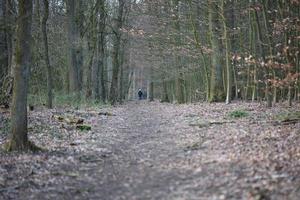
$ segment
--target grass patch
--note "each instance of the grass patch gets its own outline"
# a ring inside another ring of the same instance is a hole
[[[295,121],[300,120],[300,111],[296,111],[294,112],[286,112],[280,113],[274,116],[274,120],[285,122],[283,121]]]
[[[247,111],[243,110],[236,110],[229,112],[229,114],[228,114],[230,118],[243,118],[249,116],[249,113]]]
[[[87,125],[77,125],[76,128],[77,129],[81,131],[87,131],[91,130],[91,126]]]
[[[70,107],[76,109],[88,107],[91,108],[96,108],[108,106],[105,103],[89,99],[89,100],[85,98],[85,96],[81,94],[80,96],[79,96],[75,94],[66,94],[61,92],[57,92],[54,94],[53,105],[53,106],[58,107],[63,107],[65,106]],[[41,94],[37,95],[30,94],[28,97],[28,104],[33,105],[46,105],[47,100],[47,96],[45,94]]]

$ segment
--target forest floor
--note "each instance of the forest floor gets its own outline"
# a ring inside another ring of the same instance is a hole
[[[56,199],[135,200],[159,199],[178,200],[251,199],[255,200],[272,199],[300,199],[300,123],[296,120],[286,121],[279,118],[285,113],[300,110],[300,105],[295,105],[293,109],[279,105],[271,109],[266,109],[264,105],[257,103],[209,104],[198,104],[184,105],[162,104],[157,102],[133,101],[121,106],[95,109],[88,108],[76,110],[68,108],[60,108],[49,110],[38,108],[29,113],[29,135],[31,140],[46,151],[38,153],[0,153],[0,199]],[[7,125],[8,111],[0,110],[0,145],[7,139]],[[228,115],[236,110],[248,114],[241,118],[233,118]],[[83,130],[78,129],[83,119],[88,126],[82,128],[87,129],[91,126],[91,130]]]

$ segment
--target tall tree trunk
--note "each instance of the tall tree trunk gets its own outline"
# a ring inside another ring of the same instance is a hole
[[[85,93],[86,99],[89,99],[91,97],[92,93],[92,72],[93,62],[94,58],[95,50],[92,46],[91,48],[91,44],[87,45],[89,46],[90,59],[86,68],[85,73]]]
[[[226,104],[232,103],[231,102],[231,96],[232,78],[232,69],[230,64],[229,51],[229,47],[228,43],[229,41],[228,37],[226,21],[224,9],[224,0],[222,0],[221,7],[221,12],[222,10],[221,16],[222,14],[223,30],[223,36],[225,47],[226,56],[225,54],[226,66]]]
[[[125,54],[124,49],[124,44],[123,42],[122,49],[120,52],[119,62],[120,62],[119,66],[120,68],[119,72],[118,85],[118,101],[119,103],[123,103],[124,95],[123,97],[124,91],[124,82],[125,84],[124,77],[124,58]]]
[[[205,55],[202,48],[203,48],[201,43],[199,34],[197,30],[198,28],[196,25],[196,20],[192,10],[193,7],[192,0],[188,0],[190,12],[190,20],[192,28],[194,39],[196,43],[196,46],[199,50],[201,54],[201,58],[203,66],[203,72],[205,79],[206,96],[206,100],[208,101],[210,94],[209,96],[210,90],[210,86],[208,68]],[[197,4],[197,15],[200,15],[200,11],[199,4]]]
[[[168,93],[167,82],[167,81],[163,79],[162,82],[163,80],[162,84],[162,88],[163,86],[162,91],[162,97],[161,102],[168,102],[169,104],[170,100]]]
[[[176,99],[179,104],[185,103],[185,99],[184,88],[185,88],[184,75],[182,71],[182,60],[181,55],[177,55],[175,59],[176,59],[177,74],[176,75],[175,84],[176,90],[175,88],[176,95]],[[174,27],[177,32],[175,38],[175,43],[177,47],[180,47],[181,45],[180,21],[179,17],[180,13],[179,8],[179,0],[173,0],[173,9],[175,10],[174,14],[175,16],[174,23]]]
[[[148,93],[147,91],[148,95],[147,93],[148,99],[150,101],[154,101],[154,80],[153,82],[154,77],[152,76],[154,76],[153,72],[154,74],[152,67],[150,70],[150,77],[148,81]]]
[[[75,19],[76,47],[76,56],[78,84],[79,88],[79,92],[82,90],[83,86],[83,72],[84,58],[83,51],[84,51],[83,47],[83,43],[82,39],[84,27],[84,7],[83,0],[76,0],[75,7]]]
[[[15,32],[14,28],[15,24],[12,24],[13,18],[14,18],[13,13],[15,12],[15,8],[14,6],[15,2],[11,0],[6,0],[6,12],[5,23],[6,37],[8,52],[8,72],[10,73],[13,61],[13,41]]]
[[[76,18],[75,14],[76,2],[75,0],[66,0],[67,5],[68,25],[68,33],[69,53],[69,86],[70,92],[75,94],[79,96],[80,87],[79,80],[78,68],[77,57],[77,49],[76,47],[78,38],[76,27]]]
[[[111,104],[113,105],[116,103],[118,96],[117,90],[118,90],[119,71],[120,69],[119,59],[120,47],[120,39],[117,35],[115,39],[114,38],[113,47],[114,45],[112,55],[113,63],[112,80],[110,90],[110,95],[109,99]]]
[[[109,99],[110,103],[113,105],[115,104],[118,98],[118,88],[120,64],[120,56],[121,38],[121,34],[120,29],[122,28],[123,22],[123,16],[124,12],[125,0],[118,0],[119,4],[118,11],[117,15],[118,15],[114,25],[113,47],[112,54],[113,63],[112,76]]]
[[[93,62],[92,77],[92,96],[95,101],[99,101],[100,99],[100,69],[101,61],[99,57],[100,57],[100,53],[99,46],[97,46],[96,54],[94,64]]]
[[[136,85],[137,81],[137,72],[136,68],[133,68],[133,72],[131,73],[133,73],[132,78],[132,84],[130,92],[131,96],[130,94],[130,99],[132,100],[136,99],[136,95],[137,87]]]
[[[14,81],[13,96],[11,112],[11,131],[10,140],[7,146],[7,150],[11,151],[14,150],[29,150],[31,146],[28,139],[27,130],[27,105],[28,83],[30,62],[31,52],[31,34],[32,12],[32,0],[18,0],[19,5],[18,11],[19,15],[17,23],[17,31],[16,54],[16,65],[14,71]]]
[[[259,19],[257,10],[255,10],[255,15],[256,21],[258,32],[258,37],[260,45],[259,44],[260,50],[260,51],[262,58],[263,62],[266,63],[266,58],[263,46],[262,32],[261,29],[260,21]],[[271,88],[271,84],[269,80],[269,70],[267,69],[265,69],[266,81],[265,79],[266,91],[266,96],[267,106],[268,108],[272,107],[272,99]],[[266,68],[265,66],[262,67]]]
[[[52,68],[50,64],[49,54],[48,45],[47,26],[47,22],[49,14],[49,4],[48,0],[44,0],[44,15],[42,21],[42,29],[43,37],[45,52],[45,60],[47,68],[47,107],[51,109],[53,106],[53,87],[52,72]]]
[[[125,92],[126,96],[126,100],[130,100],[132,97],[131,90],[130,90],[133,84],[134,80],[134,71],[130,71],[132,72],[129,72],[128,77],[128,82],[127,87]]]
[[[211,65],[212,63],[211,70],[211,80],[210,95],[209,102],[221,101],[225,101],[225,96],[223,88],[222,68],[221,63],[221,58],[220,45],[218,29],[219,25],[218,7],[216,3],[212,0],[208,0],[209,24],[210,39],[212,50],[213,50],[211,58],[212,60]]]
[[[100,17],[99,22],[99,38],[98,42],[99,58],[100,78],[101,94],[101,98],[102,102],[106,102],[107,91],[106,88],[106,74],[105,76],[106,71],[105,58],[106,60],[105,53],[106,42],[105,39],[106,35],[105,34],[106,21],[106,17],[105,0],[98,0],[99,2]]]
[[[0,88],[1,90],[4,79],[8,72],[9,58],[9,53],[7,37],[7,29],[8,27],[6,23],[7,11],[6,0],[0,0]]]

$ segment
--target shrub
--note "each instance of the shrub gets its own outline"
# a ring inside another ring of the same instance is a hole
[[[233,111],[229,113],[229,117],[234,118],[241,118],[246,117],[250,114],[246,111],[244,110],[237,110]]]
[[[67,106],[75,108],[88,107],[93,107],[97,108],[107,106],[102,102],[98,102],[94,100],[89,100],[85,99],[84,95],[80,95],[80,98],[74,94],[67,94],[60,92],[55,92],[54,95],[53,103],[54,107],[57,106]],[[45,105],[47,100],[47,98],[46,94],[40,93],[42,94],[36,95],[30,94],[28,97],[28,104],[33,105]]]

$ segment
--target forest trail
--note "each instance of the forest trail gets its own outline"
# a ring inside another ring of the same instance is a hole
[[[62,109],[48,111],[41,109],[30,113],[30,133],[31,139],[40,146],[45,146],[49,151],[35,154],[0,154],[0,199],[85,199],[124,200],[168,199],[172,200],[227,199],[299,199],[300,195],[300,144],[299,123],[282,125],[273,123],[274,115],[290,110],[284,107],[268,109],[259,104],[206,104],[184,105],[162,104],[157,102],[133,101],[121,106],[98,109],[70,110]],[[82,118],[93,127],[91,131],[80,131],[55,119],[54,115],[69,115]],[[236,119],[228,117],[228,113],[236,109],[246,111],[248,116]],[[6,138],[0,134],[0,143]]]

